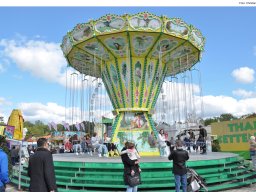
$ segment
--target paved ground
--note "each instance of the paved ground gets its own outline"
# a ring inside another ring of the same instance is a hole
[[[19,191],[16,187],[16,186],[11,185],[13,184],[8,184],[10,185],[7,185],[6,192],[14,192]]]
[[[221,191],[219,192],[256,192],[256,184],[251,185],[253,186],[248,187],[244,187],[240,189],[236,189]],[[17,190],[16,186],[10,185],[9,184],[6,190],[6,192],[17,192],[20,190]],[[22,192],[22,191],[23,190],[19,191]]]

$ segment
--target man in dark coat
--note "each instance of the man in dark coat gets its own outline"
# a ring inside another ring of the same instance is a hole
[[[202,146],[202,153],[199,154],[206,154],[206,144],[207,132],[205,128],[201,125],[199,125],[199,127],[200,131],[199,129],[199,135],[201,135],[203,139],[203,142],[201,146]]]
[[[175,184],[176,192],[180,192],[180,187],[182,183],[182,190],[183,192],[187,192],[187,173],[186,162],[189,158],[188,153],[187,151],[183,150],[182,145],[182,141],[178,140],[176,142],[176,147],[177,149],[172,152],[169,156],[168,158],[169,160],[173,160],[173,171],[175,179]]]
[[[137,192],[138,186],[133,186],[135,187],[129,186],[128,180],[128,176],[131,175],[131,169],[135,169],[134,170],[135,172],[135,174],[140,174],[139,170],[138,169],[140,167],[135,165],[139,163],[139,161],[137,160],[131,160],[128,155],[129,154],[125,153],[121,155],[121,158],[124,165],[124,182],[126,186],[127,184],[127,187],[126,192]],[[121,150],[123,151],[127,149],[128,149],[129,143],[130,142],[126,142],[124,148]],[[133,168],[138,168],[136,169]]]
[[[32,192],[56,192],[57,190],[55,175],[53,162],[53,158],[51,153],[48,149],[48,146],[47,139],[43,138],[39,138],[37,142],[37,147],[38,147],[35,153],[36,154],[31,155],[29,159],[28,171],[28,175],[30,178],[30,182],[29,191]]]

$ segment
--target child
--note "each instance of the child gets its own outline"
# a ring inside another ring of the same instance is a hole
[[[129,143],[128,147],[129,148],[121,152],[121,155],[127,153],[130,160],[136,160],[140,159],[140,156],[135,148],[135,147],[134,143]],[[132,167],[131,174],[133,177],[135,173],[135,172],[133,168]],[[133,166],[138,166],[137,169],[138,167],[139,172],[141,172],[141,169],[139,168],[139,164],[137,164]]]

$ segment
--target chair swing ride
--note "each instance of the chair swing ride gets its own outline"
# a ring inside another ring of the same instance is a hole
[[[113,142],[117,143],[120,149],[126,140],[131,140],[135,142],[139,151],[142,156],[158,156],[159,152],[157,148],[151,148],[147,141],[152,130],[157,138],[156,122],[165,122],[170,125],[176,125],[174,130],[183,123],[186,127],[189,123],[198,123],[198,119],[195,118],[200,112],[203,113],[202,101],[200,100],[201,92],[201,87],[195,86],[193,82],[193,73],[197,72],[199,81],[201,81],[199,70],[195,68],[195,64],[200,61],[204,47],[205,40],[200,31],[193,26],[186,23],[181,18],[169,18],[165,16],[157,16],[147,12],[144,12],[132,15],[127,14],[119,16],[112,14],[106,15],[96,20],[92,20],[87,23],[77,24],[72,31],[68,32],[64,37],[61,46],[70,68],[71,67],[80,73],[80,77],[77,72],[70,75],[70,91],[70,106],[74,108],[79,105],[75,98],[79,95],[73,92],[81,90],[81,112],[80,116],[81,120],[96,121],[100,121],[101,117],[110,109],[106,107],[109,103],[106,94],[107,94],[114,109],[113,113],[115,117],[112,127],[111,137]],[[72,122],[75,111],[71,110]],[[202,107],[197,111],[196,106]],[[80,81],[81,88],[78,88],[79,82]],[[85,111],[88,111],[87,116]]]

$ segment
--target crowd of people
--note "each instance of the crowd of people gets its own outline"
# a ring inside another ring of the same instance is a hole
[[[63,145],[60,149],[60,153],[74,153],[77,155],[86,153],[92,156],[94,151],[98,151],[98,156],[100,157],[105,156],[103,157],[118,156],[118,152],[116,144],[112,143],[110,138],[109,138],[105,132],[102,139],[98,134],[99,133],[94,132],[92,136],[92,137],[88,134],[81,138],[81,140],[68,138],[65,140]]]
[[[167,157],[175,148],[175,142],[178,140],[180,140],[185,148],[190,154],[192,150],[198,153],[203,154],[207,154],[207,147],[212,145],[208,139],[206,129],[202,126],[200,125],[198,130],[197,130],[199,133],[197,139],[195,134],[193,130],[191,129],[185,131],[184,135],[178,135],[176,140],[172,136],[169,141],[168,134],[162,129],[160,129],[157,138],[154,137],[154,133],[152,131],[148,138],[148,142],[151,148],[152,147],[157,147],[159,148],[160,156],[163,157]]]
[[[206,146],[207,132],[205,128],[200,125],[199,128],[199,135],[197,141],[193,130],[189,130],[183,139],[183,141],[179,135],[176,140],[172,137],[168,140],[168,134],[161,128],[156,139],[153,131],[148,137],[148,142],[151,148],[157,147],[159,148],[160,156],[163,157],[168,157],[168,159],[173,161],[173,172],[175,180],[175,188],[176,192],[179,192],[181,186],[183,192],[187,192],[187,171],[186,162],[189,158],[189,152],[191,152],[190,146],[196,151],[200,151],[200,154],[206,154]],[[139,164],[140,155],[136,149],[134,143],[126,142],[125,145],[120,154],[124,165],[124,182],[127,187],[125,192],[137,192],[138,186],[141,182],[140,177],[141,170]]]
[[[183,192],[187,192],[187,170],[186,163],[189,158],[189,154],[191,146],[195,150],[200,150],[202,154],[206,154],[206,145],[207,131],[201,126],[199,126],[199,133],[197,141],[193,130],[188,130],[182,140],[179,136],[176,140],[172,137],[168,141],[168,136],[163,129],[160,130],[156,139],[153,132],[149,135],[148,140],[150,147],[159,147],[160,155],[163,157],[168,157],[169,160],[173,161],[173,172],[175,180],[175,188],[176,192],[179,192],[181,187]],[[29,147],[30,151],[30,154],[28,166],[28,175],[30,179],[29,191],[34,192],[53,192],[57,191],[56,179],[54,169],[52,152],[51,151],[46,138],[40,138],[37,142],[37,148],[33,148]],[[126,192],[137,192],[138,187],[141,183],[141,173],[142,171],[139,165],[141,158],[138,151],[137,151],[135,143],[127,141],[120,153],[121,159],[124,166],[124,172],[123,177],[126,188]],[[81,150],[81,152],[91,154],[94,149],[98,152],[99,157],[111,155],[112,157],[118,149],[105,132],[102,139],[95,132],[91,138],[88,134],[83,137],[79,143],[75,143],[74,145],[80,144],[80,148],[74,148],[71,140],[67,140],[63,148],[63,152],[71,152],[71,150],[77,151]],[[6,142],[4,138],[0,135],[0,192],[4,192],[6,184],[10,182],[8,174],[8,156],[2,149]],[[254,170],[256,170],[256,141],[254,136],[251,136],[249,142],[251,159]],[[10,151],[11,162],[13,166],[17,161],[19,149],[14,146]]]

